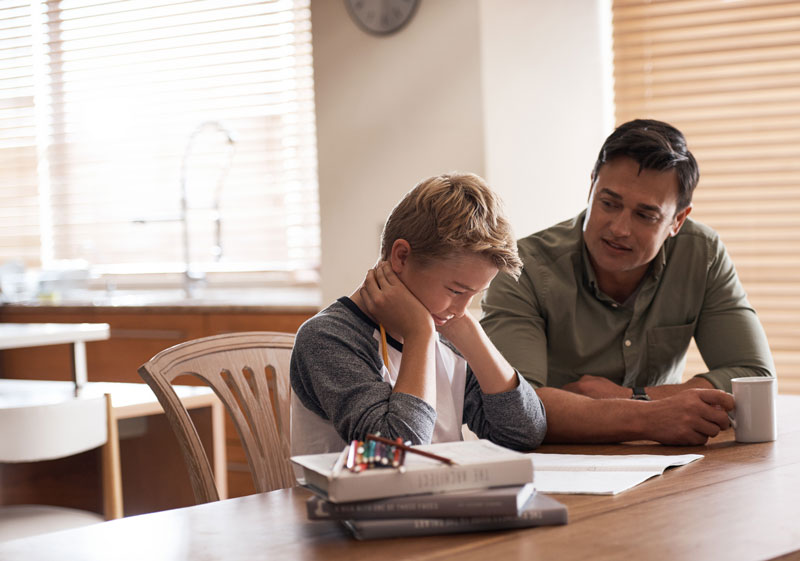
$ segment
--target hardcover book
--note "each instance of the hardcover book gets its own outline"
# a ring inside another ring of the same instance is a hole
[[[317,496],[310,497],[307,502],[307,517],[312,520],[409,518],[441,518],[475,516],[518,516],[534,492],[534,485],[530,483],[525,485],[497,487],[485,489],[395,497],[375,500],[338,503],[333,503]]]
[[[363,540],[412,536],[417,536],[524,528],[547,525],[562,525],[568,522],[567,508],[561,503],[546,495],[535,492],[518,516],[483,516],[456,518],[402,518],[378,520],[348,520],[343,523],[356,539]]]
[[[447,491],[465,490],[499,486],[521,485],[533,482],[533,463],[529,456],[494,444],[487,440],[472,440],[441,443],[419,446],[423,450],[451,459],[457,464],[450,466],[416,454],[407,454],[404,471],[392,468],[376,468],[357,473],[345,469],[334,476],[332,467],[340,455],[336,453],[308,455],[291,457],[291,461],[302,468],[306,486],[319,495],[335,503]]]

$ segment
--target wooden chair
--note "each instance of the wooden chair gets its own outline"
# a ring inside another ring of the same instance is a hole
[[[182,343],[162,351],[140,367],[139,374],[152,389],[164,409],[178,440],[186,461],[195,498],[198,504],[219,500],[219,495],[208,458],[192,421],[172,387],[173,380],[180,375],[189,374],[198,378],[213,389],[229,413],[241,440],[257,492],[264,492],[296,485],[289,459],[290,449],[290,409],[289,360],[294,341],[294,334],[267,332],[245,332],[211,336]]]
[[[0,426],[2,430],[0,441],[0,462],[7,463],[35,462],[68,457],[102,446],[102,462],[104,505],[104,516],[83,510],[47,505],[16,505],[0,506],[0,542],[122,517],[122,492],[117,423],[112,411],[110,395],[102,397],[87,399],[76,399],[48,404],[5,408],[0,409]]]

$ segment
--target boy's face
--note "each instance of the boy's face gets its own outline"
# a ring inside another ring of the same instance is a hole
[[[462,316],[471,302],[474,296],[486,290],[498,271],[497,267],[487,258],[474,254],[460,254],[450,258],[427,263],[421,263],[412,257],[406,260],[402,268],[397,274],[406,286],[430,313],[437,327],[443,326],[449,319]]]

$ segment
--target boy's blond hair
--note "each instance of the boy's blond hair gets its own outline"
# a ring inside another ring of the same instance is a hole
[[[470,173],[449,173],[425,179],[419,183],[395,206],[386,222],[381,238],[381,256],[386,260],[396,239],[405,239],[412,247],[412,257],[423,262],[450,257],[460,252],[473,253],[485,256],[500,270],[518,278],[522,268],[511,226],[504,213],[501,201],[481,177]]]

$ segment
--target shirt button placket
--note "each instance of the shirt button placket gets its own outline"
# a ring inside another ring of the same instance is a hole
[[[628,336],[628,333],[625,333],[622,343],[623,344],[622,351],[625,373],[623,378],[626,382],[629,374],[636,370],[637,356],[637,351],[635,346],[634,348],[632,338]]]

